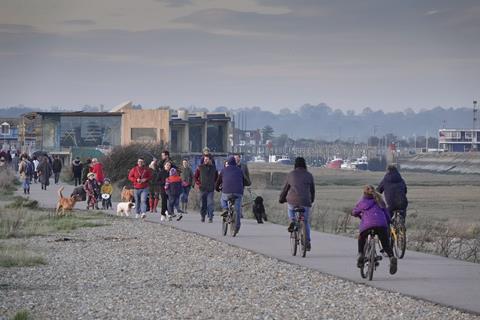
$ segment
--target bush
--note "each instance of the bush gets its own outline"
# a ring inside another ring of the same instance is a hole
[[[160,159],[161,152],[165,149],[163,143],[156,144],[146,143],[148,144],[136,143],[125,146],[119,146],[114,148],[110,154],[103,159],[105,175],[107,177],[113,182],[118,182],[119,186],[122,187],[127,183],[127,178],[129,170],[136,165],[137,160],[140,156],[144,158],[147,166],[154,158]]]
[[[5,194],[9,194],[13,192],[16,189],[15,186],[17,183],[17,179],[13,170],[7,167],[0,167],[0,193]]]

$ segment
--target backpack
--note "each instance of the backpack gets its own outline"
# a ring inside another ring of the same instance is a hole
[[[32,162],[27,160],[25,160],[26,166],[25,171],[25,175],[29,177],[33,176],[34,170],[34,166]]]

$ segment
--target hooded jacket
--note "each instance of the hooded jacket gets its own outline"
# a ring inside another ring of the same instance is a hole
[[[352,212],[352,216],[359,217],[361,220],[359,228],[361,232],[374,227],[378,227],[387,228],[390,222],[390,217],[386,208],[382,208],[378,206],[374,199],[365,196],[359,200]]]
[[[72,162],[72,171],[75,177],[81,177],[82,173],[83,165],[80,160],[76,159]]]
[[[407,192],[407,187],[405,182],[398,171],[396,169],[387,172],[377,188],[377,192],[385,194],[385,200],[390,211],[399,210],[405,210],[408,205],[408,201],[406,196]]]
[[[220,174],[217,179],[216,184],[216,190],[220,191],[220,186],[223,193],[228,194],[234,193],[237,194],[243,194],[244,184],[244,175],[242,169],[237,165],[234,157],[230,157],[228,160],[228,166],[223,168]]]
[[[315,187],[314,180],[312,174],[303,168],[299,167],[290,172],[287,176],[286,181],[282,190],[279,201],[281,203],[288,202],[288,204],[295,206],[300,206],[311,207],[315,199]]]

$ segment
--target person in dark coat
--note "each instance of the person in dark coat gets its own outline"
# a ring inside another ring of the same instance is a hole
[[[49,180],[52,174],[52,168],[51,164],[50,164],[47,156],[44,156],[41,161],[37,169],[39,177],[39,180],[41,184],[42,190],[47,190],[47,186],[49,185]]]
[[[72,171],[74,179],[75,186],[83,184],[82,183],[82,173],[83,165],[80,160],[79,157],[76,157],[74,161],[72,163]]]
[[[216,181],[218,177],[218,173],[213,163],[210,155],[203,155],[203,163],[196,169],[194,177],[196,186],[200,192],[201,208],[200,212],[201,216],[201,222],[205,222],[205,217],[208,216],[208,222],[211,223],[213,222],[214,210],[214,194]]]
[[[52,167],[53,172],[54,176],[54,183],[57,184],[58,184],[60,175],[62,168],[62,162],[59,157],[60,156],[56,155],[53,162]]]
[[[90,169],[92,161],[90,158],[88,158],[83,166],[82,171],[82,184],[84,184],[88,178],[87,176],[89,172],[90,174]]]
[[[314,179],[311,173],[307,171],[306,163],[304,157],[297,157],[295,160],[294,169],[287,176],[284,186],[280,195],[279,202],[282,203],[288,202],[288,215],[291,222],[290,223],[288,229],[289,233],[293,231],[295,223],[295,216],[294,207],[300,207],[304,208],[304,217],[307,241],[306,247],[309,252],[311,248],[310,227],[309,218],[310,211],[315,198],[315,186]]]
[[[221,197],[221,205],[224,210],[228,209],[228,200],[230,196],[235,196],[235,211],[236,215],[235,224],[236,222],[234,236],[239,232],[241,224],[242,210],[242,202],[244,186],[244,176],[241,168],[237,164],[235,158],[232,156],[227,159],[227,165],[222,170],[216,181],[216,190],[222,192]],[[225,218],[228,212],[226,211],[222,214]]]
[[[401,176],[397,168],[393,165],[389,165],[387,168],[387,172],[377,188],[378,193],[384,193],[385,199],[390,215],[392,215],[394,211],[399,211],[404,220],[406,216],[406,210],[408,206],[408,201],[406,196],[407,192],[407,187],[405,182]]]

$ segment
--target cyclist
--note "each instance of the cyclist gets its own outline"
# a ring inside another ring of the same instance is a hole
[[[383,200],[380,194],[376,192],[374,187],[370,185],[366,185],[363,190],[363,197],[358,202],[352,212],[352,215],[361,219],[359,227],[360,234],[358,240],[358,250],[357,267],[362,268],[364,261],[364,255],[363,250],[369,233],[372,229],[377,234],[384,250],[388,255],[390,262],[390,274],[395,274],[397,270],[397,259],[394,257],[392,249],[390,245],[388,234],[388,226],[390,222],[390,216]]]
[[[295,160],[294,169],[287,176],[286,181],[280,196],[279,202],[282,203],[288,202],[288,215],[290,222],[288,229],[289,233],[293,231],[295,224],[295,214],[294,207],[303,207],[305,211],[304,213],[304,217],[307,241],[306,246],[307,251],[311,250],[310,226],[309,219],[310,210],[315,198],[315,186],[313,177],[311,173],[307,171],[306,163],[304,157],[297,157]]]
[[[389,165],[387,168],[387,172],[377,188],[378,193],[384,193],[386,203],[391,217],[393,212],[398,210],[400,214],[404,221],[406,216],[406,210],[408,205],[408,201],[406,196],[407,192],[407,188],[406,184],[395,165]]]
[[[242,208],[241,204],[243,195],[244,183],[244,175],[241,168],[237,165],[234,155],[228,158],[226,166],[222,170],[216,181],[216,190],[220,191],[221,188],[221,204],[222,208],[226,210],[228,207],[228,200],[229,196],[233,195],[236,197],[235,202],[236,223],[234,235],[238,233],[240,229],[242,212],[241,213]],[[228,212],[226,211],[221,215],[225,218]]]

